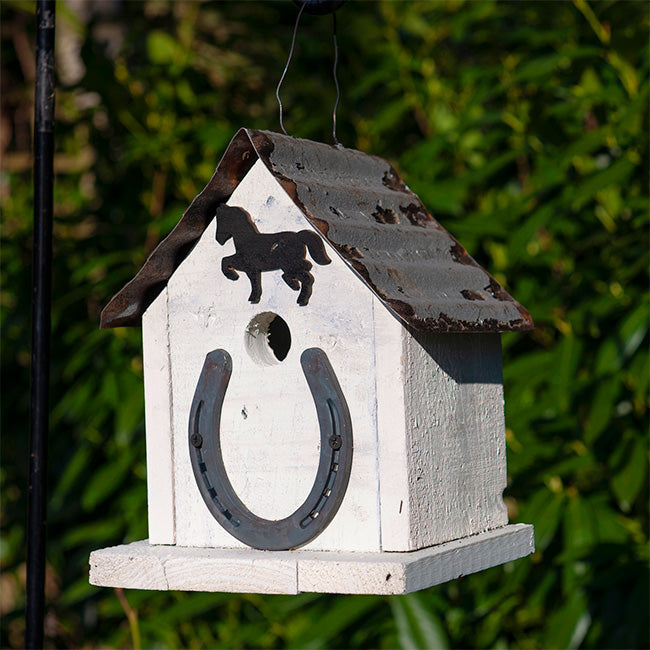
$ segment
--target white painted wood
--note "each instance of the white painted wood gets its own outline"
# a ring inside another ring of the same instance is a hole
[[[508,515],[501,496],[506,482],[505,432],[501,370],[501,351],[499,335],[414,333],[402,327],[378,301],[374,311],[377,379],[378,436],[382,551],[409,551],[461,538],[505,525]]]
[[[175,544],[174,514],[173,443],[171,425],[171,379],[167,308],[168,291],[164,289],[142,316],[146,440],[149,538],[153,544]]]
[[[214,219],[190,254],[168,281],[173,417],[176,545],[206,547],[243,547],[216,522],[202,500],[191,469],[187,438],[189,409],[206,353],[218,348],[226,349],[233,359],[233,371],[222,412],[222,449],[230,480],[243,501],[254,513],[266,518],[280,518],[293,512],[305,499],[314,481],[319,455],[319,433],[316,411],[299,362],[302,351],[313,346],[324,349],[337,375],[350,410],[354,433],[354,455],[351,479],[341,509],[328,528],[306,548],[323,550],[380,551],[378,494],[375,371],[372,307],[374,297],[331,248],[327,250],[332,262],[325,266],[313,265],[314,287],[308,306],[296,305],[297,294],[281,280],[281,270],[262,274],[262,298],[258,305],[249,304],[250,283],[243,273],[238,281],[228,280],[221,272],[221,258],[234,253],[232,240],[223,247],[216,242]],[[245,208],[251,215],[261,233],[311,229],[306,219],[261,162],[256,163],[227,203]],[[292,347],[284,362],[269,366],[259,365],[250,357],[245,344],[245,329],[253,317],[268,310],[281,316],[291,329]]]
[[[523,524],[506,526],[481,534],[409,553],[380,552],[370,553],[315,552],[306,550],[275,552],[258,551],[251,549],[203,549],[150,545],[146,541],[94,551],[90,557],[90,583],[99,586],[165,590],[169,589],[211,591],[273,593],[321,592],[359,594],[405,594],[529,555],[534,551],[533,526]]]
[[[378,460],[380,509],[381,515],[381,550],[403,551],[411,549],[409,520],[411,516],[411,506],[406,448],[404,373],[404,361],[402,351],[402,336],[403,325],[375,298],[373,304],[374,335],[375,341],[378,444]]]
[[[134,543],[95,551],[90,555],[90,582],[95,585],[144,589],[222,592],[271,593],[297,594],[296,561],[288,554],[278,557],[275,553],[261,552],[262,558],[230,551],[153,545],[146,540]]]
[[[164,561],[173,554],[175,546],[149,545],[148,541],[144,540],[130,544],[106,548],[94,551],[90,554],[89,563],[90,567],[89,578],[90,584],[107,587],[121,587],[139,589],[168,590],[168,585],[165,573]]]
[[[507,480],[500,337],[496,334],[444,334],[412,332],[404,328],[405,381],[404,386],[407,427],[407,455],[410,511],[409,526],[409,549],[421,548],[504,526],[507,522],[507,512],[502,496]]]
[[[361,554],[321,552],[313,554],[312,558],[302,558],[298,560],[298,586],[299,592],[358,594],[406,594],[406,581],[405,570],[410,560],[408,554],[386,553],[361,553]]]
[[[533,526],[523,524],[506,526],[495,530],[432,547],[406,553],[384,552],[376,554],[344,554],[318,553],[311,559],[299,558],[298,563],[298,591],[329,593],[367,594],[403,594],[423,589],[526,556],[534,552]]]
[[[420,590],[512,561],[531,554],[535,551],[533,526],[525,524],[509,525],[486,532],[457,540],[431,548],[440,550],[437,554],[427,553],[429,548],[414,552],[414,561],[407,566],[405,571],[406,593]]]
[[[262,559],[234,556],[226,550],[198,549],[186,549],[186,554],[181,558],[174,557],[169,559],[165,566],[166,575],[170,589],[197,591],[216,591],[229,592],[297,594],[296,564],[294,559],[285,555],[280,558],[275,557],[273,553],[265,552]]]

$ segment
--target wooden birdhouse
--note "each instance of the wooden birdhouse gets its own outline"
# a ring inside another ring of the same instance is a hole
[[[136,588],[275,593],[322,592],[399,594],[417,590],[528,555],[533,551],[532,525],[509,525],[502,494],[507,482],[500,332],[531,330],[533,323],[528,313],[438,224],[385,160],[361,152],[244,128],[232,140],[212,179],[134,278],[110,302],[102,313],[102,327],[141,326],[143,331],[146,424],[149,540],[92,552],[90,580],[93,584]]]

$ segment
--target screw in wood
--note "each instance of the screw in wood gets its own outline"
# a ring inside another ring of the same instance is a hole
[[[330,447],[334,450],[338,450],[341,448],[342,444],[342,440],[341,436],[337,435],[332,435],[329,439],[329,443]]]

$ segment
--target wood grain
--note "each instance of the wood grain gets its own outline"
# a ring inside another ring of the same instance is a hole
[[[142,316],[146,440],[149,538],[153,544],[175,544],[175,534],[172,418],[170,352],[168,330],[168,292],[165,288]]]
[[[272,552],[249,549],[203,549],[153,545],[145,541],[94,551],[90,557],[90,583],[99,586],[162,590],[214,591],[294,594],[300,592],[315,592],[357,594],[405,594],[526,556],[534,551],[533,526],[519,524],[507,526],[482,534],[408,553],[385,552],[367,553],[321,552],[307,550]]]
[[[452,334],[420,333],[404,329],[405,399],[410,512],[409,527],[409,549],[385,549],[390,550],[407,550],[425,547],[465,537],[505,525],[507,521],[507,511],[501,495],[507,484],[503,389],[501,381],[501,350],[499,334]]]

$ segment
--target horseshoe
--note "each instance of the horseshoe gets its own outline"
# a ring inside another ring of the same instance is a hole
[[[226,391],[232,372],[232,359],[225,350],[215,350],[207,354],[195,392],[189,416],[189,442],[191,463],[198,488],[210,512],[223,528],[237,539],[254,548],[265,550],[290,550],[304,545],[319,535],[334,518],[343,500],[350,477],[353,451],[352,426],[348,406],[333,369],[325,352],[317,348],[309,348],[302,353],[300,361],[315,404],[320,428],[320,457],[314,485],[304,503],[288,517],[278,520],[264,519],[252,513],[240,499],[230,483],[223,460],[220,437],[221,411]]]

